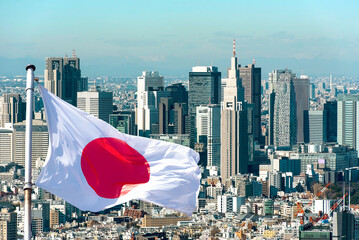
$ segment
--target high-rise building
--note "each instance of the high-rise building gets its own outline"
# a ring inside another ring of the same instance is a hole
[[[136,115],[138,130],[138,135],[148,137],[152,132],[153,124],[158,124],[158,110],[159,92],[164,90],[164,78],[156,71],[151,72],[147,71],[143,71],[142,76],[137,77],[137,104]]]
[[[48,130],[47,125],[45,121],[41,120],[34,119],[32,129],[32,167],[35,168],[36,166],[36,160],[39,158],[45,159],[47,155],[48,147]],[[14,156],[14,162],[22,166],[25,166],[25,138],[26,120],[18,123],[14,124],[14,142],[15,144],[13,156]]]
[[[240,78],[242,78],[242,84],[244,88],[244,98],[247,103],[254,104],[254,137],[256,142],[261,142],[261,85],[261,68],[255,67],[255,63],[254,63],[244,67],[239,67]]]
[[[309,95],[310,99],[314,99],[315,97],[315,84],[314,83],[310,83],[309,90]]]
[[[308,131],[308,138],[309,136],[308,142],[313,143],[323,143],[327,141],[326,138],[327,125],[326,127],[327,119],[326,121],[327,114],[325,110],[318,110],[314,111],[310,110],[311,111],[305,111],[304,117],[308,120],[304,121],[306,122],[305,127]]]
[[[271,116],[269,126],[270,124],[270,129],[269,133],[274,135],[269,137],[273,139],[272,144],[277,147],[289,147],[295,144],[297,139],[296,98],[293,84],[293,80],[295,76],[291,71],[286,69],[287,70],[279,70],[273,71],[270,75],[270,87],[273,91],[273,94],[271,94],[269,115]]]
[[[300,78],[295,78],[293,79],[293,83],[295,94],[296,104],[297,132],[297,143],[304,143],[305,141],[304,137],[305,133],[304,124],[304,111],[305,111],[309,110],[309,80],[308,76],[305,75],[301,75]]]
[[[174,106],[174,130],[174,134],[190,134],[190,118],[188,114],[188,106],[187,104],[179,103],[175,103]]]
[[[109,115],[109,122],[113,127],[117,129],[121,132],[127,134],[133,135],[137,135],[137,130],[135,122],[135,112],[133,111],[120,111]]]
[[[77,84],[77,92],[86,91],[88,91],[88,77],[81,77],[80,81]]]
[[[229,178],[239,173],[248,173],[248,118],[246,101],[244,103],[244,90],[242,86],[242,82],[239,76],[239,71],[234,49],[231,61],[231,67],[228,71],[228,77],[225,81],[226,85],[224,92],[223,102],[221,104],[221,173],[222,181],[225,181]]]
[[[327,137],[326,135],[327,142],[337,142],[337,101],[327,101],[324,105],[324,110],[325,110],[327,114],[326,123],[326,131]]]
[[[355,218],[354,214],[351,213],[347,211],[343,211],[341,212],[333,212],[333,234],[332,238],[333,240],[346,239],[355,239],[354,236],[354,228]]]
[[[55,210],[50,210],[50,218],[49,225],[50,229],[52,229],[60,223],[59,220],[60,211],[58,210],[53,209]]]
[[[352,147],[357,150],[359,150],[359,115],[358,117],[359,109],[359,95],[341,95],[338,97],[337,110],[337,139],[339,144],[344,145],[348,145]]]
[[[87,79],[81,77],[80,63],[80,59],[73,53],[72,57],[65,56],[64,58],[60,57],[46,57],[46,65],[44,75],[44,79],[45,87],[51,92],[62,99],[70,103],[75,106],[77,106],[76,99],[77,101],[77,92],[80,90],[85,90],[87,86],[85,83]]]
[[[100,90],[100,87],[97,86],[96,88],[93,88],[88,91],[78,92],[77,95],[77,107],[82,110],[88,113],[93,115],[98,118],[108,123],[109,121],[109,115],[113,113],[113,93],[111,92],[105,92]]]
[[[0,214],[0,239],[8,240],[6,239],[12,240],[16,240],[17,238],[17,213],[15,212],[11,212],[6,208],[2,208]]]
[[[183,84],[179,83],[175,83],[175,84],[170,85],[165,88],[165,91],[170,92],[170,95],[172,99],[173,103],[183,103],[188,104],[188,92]]]
[[[221,72],[218,72],[218,68],[214,66],[195,66],[189,74],[189,91],[188,95],[189,111],[191,131],[191,146],[193,146],[195,142],[197,137],[196,130],[196,108],[201,105],[212,104],[219,104],[221,100]]]
[[[13,161],[13,154],[15,153],[14,148],[15,146],[14,141],[14,137],[13,131],[14,131],[12,127],[7,127],[5,128],[0,128],[0,162],[4,162],[4,163],[8,162],[8,163]]]
[[[268,80],[269,86],[269,91],[270,93],[275,92],[277,83],[279,79],[282,74],[289,74],[293,80],[296,76],[292,71],[288,69],[283,69],[285,70],[274,70],[270,73],[269,74]]]
[[[0,109],[0,127],[4,127],[6,122],[7,123],[16,123],[25,120],[26,110],[26,103],[22,102],[22,98],[19,94],[13,93],[9,93],[11,94],[3,94],[0,99],[1,106]]]
[[[206,147],[207,151],[207,166],[217,166],[220,170],[220,151],[221,153],[220,144],[221,140],[220,133],[221,127],[220,129],[221,119],[221,109],[219,104],[212,104],[208,105],[201,105],[197,107],[196,119],[197,139],[197,143],[204,143]]]

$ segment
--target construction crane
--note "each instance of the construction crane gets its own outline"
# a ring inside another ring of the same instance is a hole
[[[297,204],[297,215],[300,219],[300,223],[301,225],[304,224],[305,215],[305,211],[309,209],[315,200],[317,200],[322,193],[326,190],[328,189],[328,187],[331,183],[330,181],[326,186],[321,189],[312,199],[309,203],[309,204],[303,207],[301,205],[298,201]],[[311,222],[314,222],[312,221],[314,220],[310,219]]]
[[[328,219],[328,218],[337,207],[343,202],[345,198],[348,194],[347,192],[343,197],[338,200],[331,208],[329,212],[329,213],[322,215],[324,216],[320,219],[319,220],[318,222],[322,220],[324,220]]]
[[[304,207],[304,211],[306,210],[313,204],[314,200],[317,200],[321,194],[323,194],[324,191],[327,190],[329,185],[331,185],[331,182],[329,182],[326,186],[319,191],[312,199],[310,203]]]
[[[297,215],[300,219],[300,224],[303,225],[304,223],[305,212],[304,212],[303,208],[302,208],[300,203],[297,202]]]

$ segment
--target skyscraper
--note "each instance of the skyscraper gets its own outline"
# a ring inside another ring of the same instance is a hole
[[[188,95],[190,122],[191,120],[191,146],[193,146],[195,142],[197,137],[196,130],[196,107],[201,105],[212,104],[219,104],[221,100],[221,72],[218,72],[218,68],[214,66],[197,66],[192,68],[192,72],[189,73],[189,91]]]
[[[9,162],[13,161],[14,147],[15,147],[13,135],[13,128],[0,128],[0,162]]]
[[[304,75],[301,75],[300,78],[294,78],[293,81],[294,90],[295,92],[296,105],[297,131],[297,143],[301,143],[305,142],[304,135],[305,135],[304,130],[304,111],[310,110],[309,109],[309,80],[308,76]]]
[[[228,77],[225,81],[226,85],[223,90],[224,94],[223,101],[221,104],[221,176],[223,181],[239,173],[248,173],[248,117],[246,109],[246,104],[244,101],[244,90],[242,86],[242,82],[239,76],[239,71],[237,62],[237,58],[235,55],[235,47],[234,45],[233,54],[231,61],[231,67],[228,71]]]
[[[6,122],[7,123],[16,123],[25,120],[26,108],[26,103],[22,102],[22,98],[19,94],[13,93],[9,93],[11,94],[4,94],[1,96],[0,121],[0,127],[4,127]]]
[[[313,143],[323,143],[327,141],[326,139],[327,133],[326,135],[327,128],[326,123],[327,125],[327,119],[326,121],[327,113],[328,112],[322,110],[318,110],[314,111],[310,110],[312,111],[305,111],[304,114],[306,120],[305,121],[305,127],[308,131],[308,138],[309,136],[308,142]]]
[[[46,57],[46,65],[44,75],[44,82],[46,88],[57,96],[77,107],[76,99],[77,101],[77,94],[78,90],[85,90],[86,88],[84,81],[87,81],[87,79],[81,77],[80,63],[80,59],[73,53],[72,57],[65,56],[64,58],[60,57]]]
[[[339,144],[344,145],[348,145],[352,147],[357,150],[359,150],[359,115],[358,117],[359,109],[359,95],[341,95],[338,97],[337,110],[337,139]]]
[[[174,106],[174,134],[186,134],[190,135],[190,118],[188,114],[188,104],[180,103],[175,103]]]
[[[341,212],[333,212],[333,240],[346,239],[356,239],[354,233],[355,235],[355,227],[354,225],[356,221],[355,220],[355,215],[347,211],[343,211]]]
[[[279,147],[285,146],[286,147],[290,147],[296,143],[297,138],[296,99],[293,83],[293,74],[288,70],[283,71],[285,72],[280,73],[275,82],[274,87],[274,95],[273,124],[273,142],[274,146]]]
[[[327,137],[326,135],[327,142],[337,142],[337,101],[327,101],[324,105],[324,109],[327,113],[326,124],[327,130],[326,128]]]
[[[187,114],[188,110],[187,103],[188,105],[188,93],[183,84],[173,84],[167,87],[166,87],[165,91],[159,93],[158,96],[159,97],[158,102],[158,134],[182,134],[186,133],[185,128],[190,126],[186,126],[185,121],[183,121]],[[179,117],[181,119],[175,119]],[[180,126],[177,125],[180,124]],[[180,132],[177,131],[180,130]]]
[[[88,91],[78,92],[77,95],[77,107],[82,110],[88,113],[93,115],[98,118],[101,119],[106,122],[109,123],[109,115],[113,113],[113,93],[111,92],[105,92],[100,90],[100,87],[97,86],[96,88],[93,88]]]
[[[254,104],[254,135],[255,141],[260,142],[261,140],[261,83],[261,68],[255,67],[255,63],[254,63],[244,67],[239,67],[240,78],[242,78],[242,84],[244,88],[244,99],[249,103]]]
[[[276,95],[277,83],[281,75],[285,74],[290,75],[290,79],[295,78],[295,74],[290,71],[292,70],[286,69],[284,70],[274,70],[270,73],[269,74],[268,82],[269,88],[269,95],[270,93],[269,100],[269,119],[268,140],[268,144],[270,145],[274,145],[274,127],[275,99]]]
[[[48,131],[47,126],[45,121],[41,120],[34,119],[32,129],[32,167],[35,168],[36,164],[36,160],[39,158],[45,159],[47,155],[48,147]],[[26,120],[18,123],[14,124],[14,142],[15,144],[13,156],[14,156],[14,162],[22,166],[25,166],[25,138]]]
[[[219,104],[212,104],[208,105],[201,105],[197,107],[196,123],[197,135],[197,143],[204,143],[206,147],[207,151],[207,166],[217,166],[220,170],[220,150],[221,152],[220,146],[221,136],[220,138],[221,109]]]
[[[142,76],[137,77],[137,103],[136,116],[138,128],[138,135],[148,137],[152,130],[153,124],[158,124],[158,100],[159,102],[158,93],[159,91],[163,91],[164,86],[163,77],[156,71],[151,72],[147,71],[143,71]]]
[[[291,78],[295,78],[295,74],[290,70],[289,69],[286,69],[282,70],[274,70],[270,73],[269,74],[268,82],[269,84],[269,89],[270,93],[274,92],[275,91],[277,87],[276,86],[279,79],[281,75],[286,73],[287,74],[291,75]]]
[[[17,239],[17,213],[15,212],[9,212],[11,211],[7,208],[2,208],[0,214],[0,239]]]
[[[120,111],[109,115],[109,122],[110,124],[121,132],[127,134],[133,135],[137,135],[137,130],[135,122],[135,112],[133,111]]]

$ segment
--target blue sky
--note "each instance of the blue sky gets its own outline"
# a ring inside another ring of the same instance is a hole
[[[273,69],[287,67],[300,74],[322,75],[332,73],[359,76],[359,18],[357,12],[359,8],[359,1],[351,0],[343,1],[301,0],[213,1],[209,0],[151,1],[98,0],[74,1],[63,0],[15,1],[0,0],[0,75],[23,73],[23,64],[30,62],[36,63],[40,76],[45,65],[44,60],[46,56],[58,56],[71,55],[74,48],[80,58],[83,75],[137,76],[143,69],[156,70],[166,76],[187,76],[193,65],[217,65],[225,76],[232,50],[232,39],[236,38],[239,61],[244,65],[251,63],[252,58],[256,58],[256,65],[262,67],[263,78],[267,78],[267,73]]]

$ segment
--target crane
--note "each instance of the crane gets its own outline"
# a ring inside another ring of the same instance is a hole
[[[329,212],[329,213],[324,214],[322,218],[321,219],[320,218],[318,222],[322,220],[328,219],[328,218],[335,209],[343,202],[345,198],[348,194],[347,192],[343,197],[338,200],[331,208]]]
[[[328,189],[328,187],[331,183],[330,181],[326,186],[321,189],[312,199],[309,203],[308,205],[302,207],[300,203],[298,201],[297,204],[297,215],[300,219],[300,223],[301,225],[304,224],[305,215],[305,211],[308,210],[313,203],[315,199],[316,201],[322,193],[326,190]],[[310,219],[311,222],[314,222],[312,221],[314,220]]]

